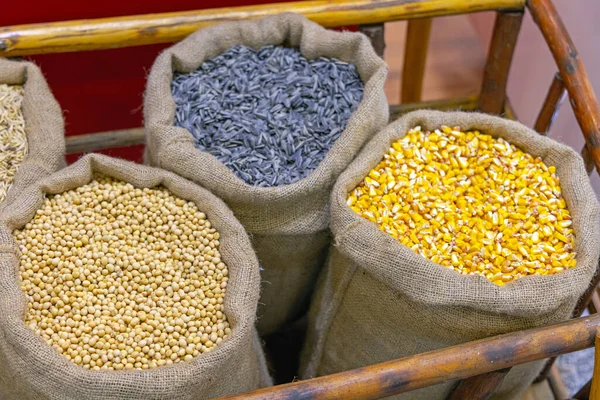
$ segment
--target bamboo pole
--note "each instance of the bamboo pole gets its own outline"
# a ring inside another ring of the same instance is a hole
[[[335,1],[317,0],[236,7],[129,16],[13,26],[0,29],[0,56],[10,57],[26,55],[94,50],[124,47],[157,43],[167,43],[181,40],[196,30],[224,22],[256,19],[284,12],[292,12],[301,14],[326,27],[382,23],[396,20],[459,14],[500,9],[505,10],[523,10],[526,0],[339,0]]]
[[[413,20],[408,23],[402,76],[401,99],[401,103],[415,103],[421,101],[422,89],[425,70],[427,53],[432,23],[432,18],[425,18],[423,19]]]
[[[600,106],[580,58],[567,30],[550,0],[528,0],[528,6],[534,20],[539,27],[553,55],[565,86],[569,94],[571,104],[578,122],[586,140],[586,145],[597,170],[600,170]]]
[[[506,99],[506,87],[510,68],[523,16],[523,12],[498,12],[497,15],[487,60],[484,72],[483,82],[479,99],[479,109],[483,112],[494,114],[501,114],[504,108]]]
[[[390,361],[313,379],[286,384],[228,397],[229,400],[257,400],[276,399],[280,400],[315,399],[356,399],[364,400],[381,398],[449,381],[462,379],[582,349],[593,346],[597,328],[600,324],[600,314],[588,317],[575,319],[559,324],[506,334]]]
[[[595,345],[594,362],[594,370],[591,383],[590,400],[600,400],[600,326],[596,331]]]

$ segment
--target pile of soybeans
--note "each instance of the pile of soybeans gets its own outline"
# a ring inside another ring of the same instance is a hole
[[[66,358],[86,369],[147,369],[189,360],[214,349],[232,333],[222,308],[228,280],[228,268],[221,260],[219,250],[219,234],[195,204],[176,197],[163,188],[135,188],[131,184],[99,176],[90,183],[60,194],[49,195],[32,220],[14,234],[22,252],[20,263],[21,286],[28,299],[25,323]]]
[[[348,196],[347,203],[355,212],[377,224],[379,228],[427,259],[463,274],[480,274],[499,286],[528,275],[552,275],[576,266],[571,216],[562,195],[558,177],[554,166],[548,166],[538,157],[527,154],[505,140],[475,131],[462,132],[459,128],[444,127],[434,132],[423,132],[417,127],[395,142],[381,161]]]

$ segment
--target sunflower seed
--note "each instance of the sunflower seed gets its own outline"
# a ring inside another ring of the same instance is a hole
[[[171,86],[172,94],[176,104],[175,125],[185,128],[193,135],[196,147],[213,155],[248,184],[261,187],[291,184],[307,176],[317,167],[333,144],[344,130],[349,119],[358,106],[363,97],[363,85],[355,66],[335,59],[321,58],[308,60],[296,49],[268,45],[258,50],[243,46],[235,46],[220,55],[203,63],[196,71],[187,74],[176,73]]]

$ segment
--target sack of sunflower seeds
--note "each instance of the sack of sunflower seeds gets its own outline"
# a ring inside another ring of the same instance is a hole
[[[226,202],[249,233],[261,265],[262,290],[258,315],[258,331],[263,335],[276,332],[305,311],[329,243],[329,195],[337,176],[347,166],[367,140],[387,123],[389,112],[384,90],[387,68],[384,61],[377,56],[369,40],[360,33],[330,31],[297,14],[283,14],[256,21],[230,22],[198,31],[161,54],[155,62],[149,76],[144,107],[147,138],[147,155],[150,163],[175,172],[211,190]]]

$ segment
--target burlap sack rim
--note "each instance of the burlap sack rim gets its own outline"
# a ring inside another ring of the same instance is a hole
[[[1,207],[9,205],[29,183],[26,178],[28,169],[38,168],[49,174],[58,169],[65,153],[64,122],[61,109],[47,84],[41,71],[34,63],[25,61],[17,61],[0,58],[0,83],[12,85],[24,85],[24,96],[22,104],[22,111],[25,122],[25,127],[28,144],[28,153],[19,167],[14,177],[13,182]],[[45,98],[43,104],[32,99],[34,91]],[[40,126],[40,121],[54,121]],[[37,120],[38,124],[31,124],[32,120]],[[59,157],[54,157],[54,154],[59,154]],[[35,101],[31,105],[30,101]]]
[[[439,292],[434,295],[417,280],[407,278],[401,281],[388,278],[385,268],[378,269],[376,273],[369,271],[374,278],[379,279],[386,285],[405,294],[413,300],[432,306],[443,306],[451,304],[489,312],[499,311],[506,314],[522,316],[538,314],[545,310],[525,309],[519,306],[536,300],[536,295],[522,289],[527,282],[538,282],[544,285],[548,292],[558,294],[549,300],[544,298],[546,311],[558,307],[565,302],[581,296],[587,287],[582,287],[579,277],[582,268],[589,282],[595,273],[598,262],[566,270],[559,274],[548,276],[529,276],[518,279],[500,287],[480,275],[463,275],[428,260],[417,253],[410,251],[411,259],[403,263],[425,262],[424,272],[436,273],[446,289],[453,289]],[[407,114],[391,124],[373,138],[365,147],[336,182],[331,196],[332,212],[331,228],[334,236],[334,246],[354,263],[364,268],[364,261],[347,251],[346,247],[351,244],[358,246],[365,243],[362,239],[366,236],[373,237],[378,245],[389,249],[390,254],[397,253],[400,249],[410,250],[392,237],[379,229],[375,224],[358,215],[347,206],[346,201],[348,191],[355,187],[370,170],[380,162],[384,153],[378,158],[366,159],[370,152],[381,147],[383,142],[387,142],[387,150],[392,142],[405,136],[408,129],[420,125],[432,116],[446,118],[448,127],[459,125],[464,129],[478,129],[470,124],[477,112],[447,112],[428,110],[419,110]],[[578,159],[579,170],[585,172],[583,161],[579,155],[571,148],[540,135],[520,123],[502,118],[486,116],[495,119],[496,123],[527,130],[525,139],[558,146],[565,152]],[[580,221],[599,219],[600,207],[597,201],[591,206],[588,215],[581,215]],[[459,286],[463,292],[475,294],[469,299],[458,299],[453,295]],[[598,261],[600,240],[596,239],[594,244],[589,245]],[[600,223],[590,224],[594,232],[592,237],[600,239]],[[583,189],[595,196],[588,179]],[[391,261],[386,266],[402,268]],[[362,171],[359,177],[351,175],[358,170]],[[513,140],[513,144],[522,148],[523,144]],[[544,159],[545,154],[533,154]],[[560,179],[562,171],[556,171]],[[454,124],[449,120],[462,121]],[[481,131],[495,136],[493,132]],[[577,238],[582,232],[575,232]],[[361,162],[365,164],[361,169]]]
[[[260,282],[258,261],[251,246],[250,241],[242,226],[222,200],[198,185],[175,174],[161,169],[110,157],[100,154],[87,154],[72,165],[50,175],[29,186],[22,194],[20,205],[16,203],[12,207],[19,207],[17,214],[29,208],[38,209],[47,193],[60,193],[64,190],[52,191],[46,184],[47,180],[56,185],[62,175],[69,175],[71,171],[76,170],[83,164],[87,164],[86,169],[95,172],[100,168],[110,168],[111,163],[118,164],[121,169],[115,173],[100,172],[104,174],[127,182],[127,176],[136,174],[136,169],[161,175],[161,186],[167,178],[173,180],[176,184],[194,188],[200,200],[211,203],[218,215],[207,215],[213,226],[230,225],[227,229],[236,233],[229,239],[222,237],[221,242],[225,240],[235,240],[247,259],[236,267],[245,269],[251,276],[251,281],[229,286],[225,300],[234,297],[244,298],[244,305],[236,307],[235,313],[226,311],[226,315],[236,317],[236,326],[232,326],[232,335],[214,350],[199,356],[192,361],[163,366],[148,370],[101,371],[87,370],[72,363],[53,349],[38,335],[25,325],[21,317],[16,319],[15,312],[7,313],[4,304],[6,298],[18,294],[23,305],[25,305],[25,297],[17,283],[12,294],[0,294],[0,306],[3,318],[0,319],[0,335],[4,339],[19,337],[21,341],[30,343],[29,347],[36,347],[36,354],[49,363],[66,370],[73,376],[72,380],[96,380],[96,385],[102,385],[113,376],[145,377],[152,376],[158,379],[165,376],[192,374],[194,369],[199,372],[206,368],[205,364],[217,364],[226,362],[231,358],[224,354],[243,344],[243,341],[254,334],[255,312],[242,314],[239,309],[253,305],[256,309]],[[14,226],[13,220],[22,218],[21,214],[14,217],[14,211],[5,210],[0,215],[0,246],[11,245],[18,250],[0,253],[0,268],[5,262],[4,258],[10,259],[17,281],[19,278],[19,253],[18,246],[12,237],[12,231],[20,226]],[[268,385],[271,379],[267,376],[262,378],[263,384]],[[81,186],[77,181],[70,188]],[[222,253],[223,259],[227,260],[227,254]],[[203,212],[203,205],[199,204],[199,209]],[[256,358],[262,359],[259,353]],[[12,332],[8,336],[4,332]]]
[[[213,185],[212,189],[225,200],[248,201],[275,200],[279,198],[287,198],[295,193],[305,194],[318,191],[333,180],[342,171],[335,171],[334,157],[344,157],[343,149],[353,138],[343,133],[352,129],[369,113],[376,98],[364,98],[351,116],[344,130],[315,170],[304,178],[292,184],[273,187],[256,187],[248,184],[239,178],[213,155],[195,148],[193,136],[187,129],[173,126],[175,103],[172,99],[170,87],[162,89],[163,93],[169,93],[169,97],[164,99],[164,106],[168,106],[169,123],[148,121],[147,129],[151,136],[154,129],[171,129],[173,137],[155,156],[158,160],[158,166],[163,167],[163,159],[168,157],[172,147],[176,147],[178,152],[183,149],[204,161],[217,176],[225,175],[238,184],[236,189],[221,192],[218,185]],[[264,23],[274,20],[287,28],[285,43],[288,38],[291,30],[305,27],[311,25],[321,30],[322,41],[343,39],[370,52],[368,60],[378,60],[376,65],[364,67],[371,70],[366,76],[361,76],[365,86],[365,92],[371,87],[379,85],[379,80],[384,80],[387,73],[387,65],[375,52],[366,36],[357,32],[339,32],[328,30],[298,14],[290,13],[283,13],[254,21],[238,21],[210,27],[198,31],[191,35],[192,39],[196,36],[211,36],[218,37],[223,27],[237,26],[240,30],[247,29],[262,32]],[[156,65],[168,58],[173,71],[190,72],[196,68],[185,71],[174,68],[178,63],[178,52],[184,50],[194,42],[183,40],[165,51],[157,58]],[[159,79],[148,79],[148,85],[164,85]],[[198,60],[197,68],[206,60]],[[303,46],[300,42],[301,53]]]

